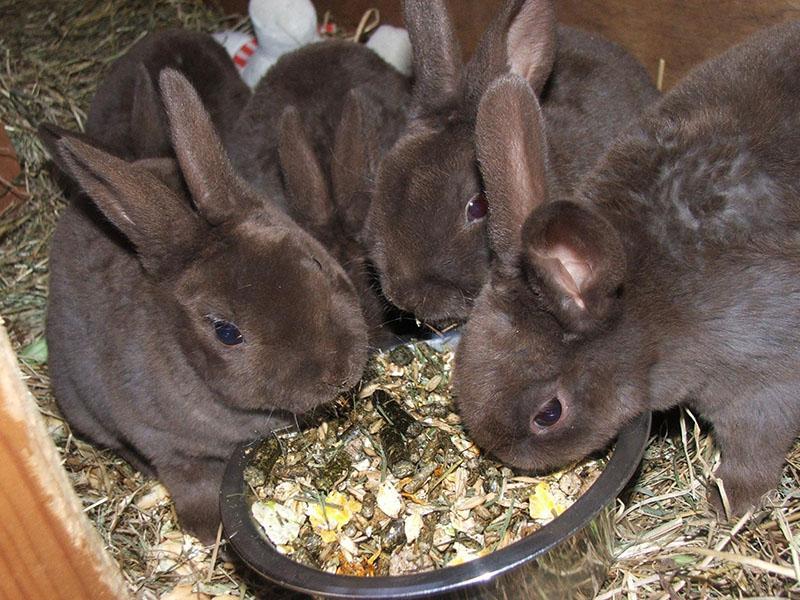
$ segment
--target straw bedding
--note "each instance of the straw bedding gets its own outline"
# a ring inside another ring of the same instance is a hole
[[[111,555],[118,561],[132,594],[142,598],[186,598],[191,590],[212,597],[292,597],[289,593],[259,588],[242,567],[221,560],[217,547],[204,547],[179,530],[173,507],[163,487],[142,477],[125,462],[74,437],[58,412],[49,386],[43,337],[47,284],[47,254],[50,235],[65,200],[49,176],[49,165],[34,129],[43,120],[80,130],[93,92],[109,64],[149,30],[177,26],[206,31],[245,26],[200,3],[187,0],[98,0],[93,2],[0,0],[0,118],[18,152],[23,171],[18,182],[29,193],[29,200],[0,217],[0,314],[20,359],[21,367],[77,492]],[[639,476],[617,509],[618,558],[599,597],[604,598],[657,598],[800,597],[800,490],[798,484],[800,444],[789,455],[780,487],[763,506],[737,521],[721,524],[709,513],[704,488],[718,460],[711,439],[689,413],[681,410],[658,421]]]

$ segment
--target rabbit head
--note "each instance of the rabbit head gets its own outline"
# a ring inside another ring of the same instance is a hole
[[[219,396],[220,401],[240,410],[281,409],[301,414],[356,383],[366,361],[366,330],[354,289],[341,267],[314,238],[247,186],[234,173],[208,115],[192,85],[178,71],[164,69],[159,80],[175,153],[189,197],[166,186],[152,160],[129,163],[69,134],[50,138],[48,144],[56,162],[75,179],[106,219],[126,237],[141,266],[143,292],[160,298],[169,321],[153,321],[165,345],[177,345],[205,384]],[[159,347],[143,347],[158,361]],[[131,338],[154,339],[133,330]]]
[[[616,434],[622,424],[644,410],[641,398],[612,375],[618,371],[606,363],[614,358],[593,351],[593,339],[613,336],[622,308],[622,288],[628,267],[621,239],[613,225],[589,206],[569,201],[549,201],[545,178],[546,150],[538,101],[525,80],[507,75],[491,86],[480,104],[476,131],[477,149],[492,210],[488,220],[489,240],[496,258],[489,278],[476,301],[456,357],[454,388],[462,418],[475,440],[503,460],[523,468],[541,470],[562,466],[605,446]]]
[[[377,183],[377,192],[368,216],[367,233],[372,258],[378,270],[385,296],[400,308],[415,313],[418,318],[433,322],[464,319],[488,272],[490,255],[486,243],[486,218],[490,211],[486,200],[474,150],[475,119],[481,95],[494,79],[510,71],[524,78],[538,94],[543,88],[553,66],[555,50],[555,23],[549,0],[508,1],[490,25],[470,62],[463,66],[460,51],[444,1],[408,0],[404,2],[405,21],[412,41],[415,79],[412,95],[411,117],[405,132],[381,163]]]

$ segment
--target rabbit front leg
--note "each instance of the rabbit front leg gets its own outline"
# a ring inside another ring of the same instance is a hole
[[[759,504],[763,495],[778,485],[785,458],[797,434],[796,400],[792,390],[782,386],[770,388],[762,387],[738,392],[736,401],[724,402],[711,414],[704,415],[713,425],[715,441],[720,450],[721,462],[715,476],[721,480],[729,503],[730,516],[741,515],[751,507]],[[718,487],[712,484],[708,489],[709,500],[719,516],[726,516]]]
[[[224,461],[212,459],[193,459],[187,458],[184,462],[172,463],[167,466],[159,468],[158,473],[160,479],[168,489],[175,503],[181,527],[196,536],[205,544],[214,544],[220,522],[219,505],[219,496],[225,465]]]

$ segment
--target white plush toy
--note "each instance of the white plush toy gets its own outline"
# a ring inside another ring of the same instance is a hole
[[[412,72],[412,48],[409,36],[405,29],[387,25],[380,25],[371,35],[366,45],[375,51],[384,60],[406,76],[410,76]]]
[[[316,10],[310,0],[250,0],[248,9],[255,37],[237,31],[226,31],[213,34],[214,38],[224,46],[236,65],[245,83],[252,89],[270,67],[284,54],[321,39],[318,31]],[[403,29],[382,25],[373,32],[366,46],[371,48],[390,64],[406,75],[411,74],[411,47],[407,32]]]
[[[310,0],[250,0],[248,10],[255,34],[255,39],[240,32],[227,31],[214,34],[214,38],[224,46],[233,59],[243,79],[248,86],[253,88],[268,69],[276,62],[281,55],[305,45],[319,40],[316,11]]]

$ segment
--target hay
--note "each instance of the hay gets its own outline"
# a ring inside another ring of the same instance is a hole
[[[211,596],[256,597],[244,569],[219,559],[215,548],[204,548],[178,530],[172,505],[159,484],[145,480],[125,462],[74,438],[60,417],[51,395],[42,348],[47,277],[47,245],[64,200],[49,176],[48,165],[34,129],[44,120],[71,128],[82,128],[91,95],[108,65],[147,31],[175,25],[206,31],[242,25],[222,18],[220,13],[192,0],[63,2],[0,0],[0,18],[5,26],[0,45],[0,118],[17,150],[23,171],[18,181],[31,197],[0,220],[0,313],[21,361],[21,366],[86,511],[113,557],[118,561],[132,592],[142,598],[153,598],[186,583]],[[800,445],[791,452],[780,487],[767,504],[736,522],[720,525],[707,509],[704,484],[717,460],[711,442],[686,412],[666,418],[655,434],[633,492],[619,508],[617,524],[619,561],[612,569],[600,598],[645,598],[772,596],[800,596],[800,550],[798,546]],[[263,597],[277,598],[275,590],[258,593]]]
[[[670,599],[675,598],[800,597],[800,556],[798,552],[799,533],[796,524],[800,517],[800,490],[798,486],[800,443],[796,443],[791,451],[778,489],[770,493],[762,506],[726,523],[720,523],[711,512],[705,499],[707,481],[712,480],[720,458],[711,438],[688,410],[680,410],[661,419],[646,453],[642,470],[626,503],[620,505],[617,516],[618,562],[613,568],[599,597],[604,599],[622,597]]]

